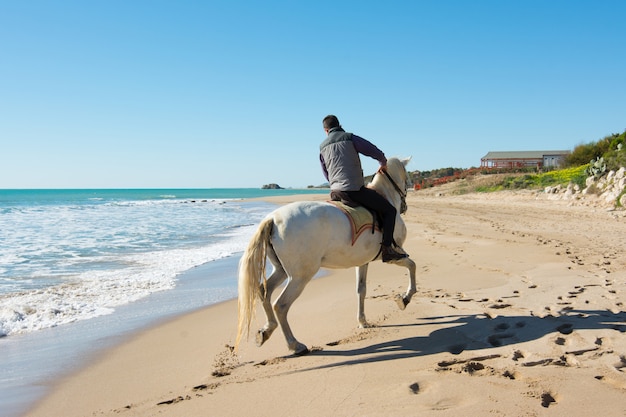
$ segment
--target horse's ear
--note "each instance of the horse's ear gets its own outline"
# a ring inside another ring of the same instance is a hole
[[[412,158],[412,156],[409,156],[409,157],[402,159],[401,158],[401,162],[402,162],[404,166],[408,165],[408,164]]]

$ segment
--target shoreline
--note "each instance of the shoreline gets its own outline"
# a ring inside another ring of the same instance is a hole
[[[106,351],[82,369],[55,383],[52,392],[24,416],[63,415],[67,416],[106,415],[150,416],[155,414],[201,416],[209,410],[218,415],[352,415],[356,412],[371,415],[483,415],[493,412],[499,415],[540,414],[546,407],[559,415],[622,415],[626,410],[621,401],[626,390],[625,336],[626,262],[618,255],[626,244],[624,217],[616,218],[603,211],[505,194],[492,198],[460,196],[438,197],[409,192],[406,220],[410,234],[405,247],[417,264],[418,292],[404,312],[398,310],[391,297],[404,291],[408,279],[404,269],[376,262],[370,265],[365,311],[374,328],[357,329],[354,269],[330,271],[323,279],[313,280],[293,306],[289,318],[296,336],[314,352],[298,359],[289,356],[280,330],[260,349],[251,342],[244,343],[236,356],[230,350],[236,331],[236,300],[231,300],[161,322]],[[280,204],[305,196],[261,198]],[[254,326],[258,326],[264,317],[259,308]]]
[[[176,287],[170,290],[156,292],[135,302],[117,307],[113,313],[33,332],[8,336],[3,341],[3,355],[0,359],[0,366],[3,370],[5,378],[0,384],[0,401],[7,416],[21,416],[36,404],[46,398],[57,384],[57,380],[70,378],[105,353],[148,329],[198,310],[236,298],[236,275],[239,256],[235,255],[196,266],[178,275]],[[182,300],[185,294],[214,287],[224,280],[231,280],[223,286],[233,285],[234,290],[224,299],[207,299],[198,301],[198,296],[193,294],[194,300],[189,308],[189,299]],[[266,202],[275,206],[291,199],[316,199],[319,193],[297,194],[244,198],[239,200]],[[54,363],[50,364],[50,354],[43,354],[42,351],[53,352]],[[206,282],[207,275],[211,277],[210,283]],[[185,307],[178,306],[186,303]]]
[[[37,332],[9,336],[2,341],[3,355],[0,359],[0,364],[5,376],[10,375],[14,385],[10,386],[3,382],[2,391],[3,412],[10,416],[21,416],[28,410],[27,404],[37,403],[47,396],[57,383],[57,379],[63,380],[71,377],[110,349],[127,342],[145,330],[183,315],[222,301],[197,294],[221,285],[220,281],[227,279],[235,279],[238,258],[234,256],[221,259],[191,268],[178,276],[178,284],[174,289],[154,293],[145,298],[119,307],[113,313],[65,325],[41,330]],[[206,274],[221,277],[206,283]],[[236,296],[236,288],[227,296],[230,301]],[[54,359],[54,365],[49,362],[51,353]],[[222,292],[211,293],[217,297]],[[29,370],[24,374],[24,366]]]
[[[173,289],[155,292],[146,297],[128,304],[117,306],[113,312],[84,320],[79,320],[63,325],[53,326],[33,332],[20,333],[1,338],[3,354],[0,358],[0,368],[4,370],[0,383],[0,401],[3,405],[3,414],[12,417],[20,416],[35,403],[46,397],[56,380],[72,375],[106,350],[116,346],[135,334],[169,319],[224,300],[224,289],[216,288],[220,286],[233,288],[225,295],[226,299],[236,298],[236,273],[239,256],[235,255],[196,266],[177,275],[177,284]],[[287,198],[291,195],[315,197],[316,193],[299,193],[293,194],[237,199],[267,203],[271,207],[277,206],[275,202],[265,201],[265,198]],[[197,291],[204,291],[208,295],[201,295]],[[181,300],[188,293],[190,298]]]

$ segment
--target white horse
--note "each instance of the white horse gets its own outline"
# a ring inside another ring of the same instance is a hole
[[[352,245],[350,221],[342,211],[334,205],[327,202],[297,202],[282,206],[269,214],[261,223],[240,260],[238,287],[238,332],[235,346],[238,346],[244,334],[249,335],[252,317],[255,310],[256,299],[261,298],[267,321],[255,336],[258,347],[267,341],[280,322],[289,350],[296,355],[308,354],[308,348],[294,337],[287,319],[289,308],[320,268],[341,268],[356,267],[358,302],[358,322],[360,327],[368,327],[364,311],[364,303],[366,292],[366,278],[369,262],[381,259],[380,251],[382,236],[380,231],[363,233]],[[407,237],[407,229],[400,215],[401,209],[405,209],[407,174],[405,167],[410,159],[389,158],[387,166],[387,176],[379,171],[368,186],[384,196],[397,210],[394,240],[399,247]],[[416,265],[407,257],[393,263],[407,268],[410,276],[409,285],[404,296],[396,295],[396,301],[403,310],[416,292],[415,276]],[[271,299],[273,291],[288,278],[288,282],[272,306]],[[269,278],[265,278],[266,256],[274,266]]]

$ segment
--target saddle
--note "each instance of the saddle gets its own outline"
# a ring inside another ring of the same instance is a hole
[[[327,201],[334,205],[342,211],[346,215],[350,222],[351,228],[351,243],[353,246],[363,232],[370,229],[372,234],[376,231],[381,231],[380,221],[375,213],[364,207],[363,206],[351,204],[349,205],[341,201]]]

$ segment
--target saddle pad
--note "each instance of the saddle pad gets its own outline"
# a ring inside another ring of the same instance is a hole
[[[356,241],[363,232],[367,230],[372,230],[373,227],[375,231],[380,231],[380,228],[374,223],[374,214],[363,206],[351,207],[339,201],[327,201],[334,205],[342,211],[347,216],[350,221],[352,234],[351,237],[352,245],[354,245]]]

